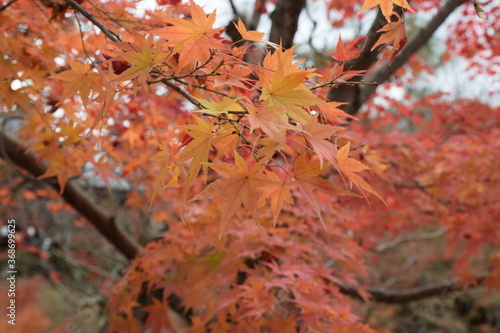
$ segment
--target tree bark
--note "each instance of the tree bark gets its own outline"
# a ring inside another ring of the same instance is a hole
[[[75,181],[68,181],[62,194],[63,199],[90,222],[118,251],[130,260],[134,258],[141,247],[122,231],[116,223],[114,216],[110,215],[94,202],[88,196]],[[35,155],[29,153],[25,153],[26,148],[8,136],[2,131],[0,131],[0,156],[7,161],[15,163],[18,166],[28,171],[33,175],[38,177],[44,174],[48,168],[47,164],[38,160]],[[53,187],[59,192],[61,188],[57,182],[50,182]]]
[[[296,0],[292,1],[288,0],[277,0],[275,9],[271,15],[272,25],[270,33],[270,41],[278,44],[281,42],[284,49],[290,49],[293,45],[293,40],[298,27],[298,21],[300,14],[305,6],[307,0]]]
[[[384,66],[379,69],[368,78],[367,77],[366,82],[375,82],[381,85],[386,81],[402,66],[408,61],[409,57],[417,52],[432,36],[439,27],[454,10],[467,0],[449,0],[436,14],[428,23],[425,27],[420,30],[407,44],[396,57],[391,65]],[[329,93],[328,98],[331,100],[349,103],[344,110],[352,115],[356,114],[371,96],[375,91],[377,86],[349,86],[345,85],[338,88],[332,88]],[[366,70],[377,60],[378,51],[370,51],[379,36],[376,32],[386,23],[380,11],[379,12],[370,30],[367,42],[360,57],[346,64],[346,69],[352,66],[354,70]]]
[[[407,43],[407,44],[395,58],[391,65],[385,66],[381,68],[368,78],[366,82],[377,82],[379,85],[386,81],[402,66],[407,62],[411,55],[415,54],[422,46],[426,44],[435,32],[453,11],[468,0],[449,0],[436,14],[428,23],[425,27],[420,30],[411,41]],[[376,86],[362,86],[355,102],[356,109],[352,109],[354,113],[358,113],[359,109],[371,96],[375,92]]]

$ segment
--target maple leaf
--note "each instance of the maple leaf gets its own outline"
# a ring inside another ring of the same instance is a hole
[[[254,31],[247,31],[247,30],[244,24],[240,18],[238,20],[238,24],[237,24],[233,22],[233,23],[240,34],[244,40],[253,41],[257,42],[262,40],[262,39],[265,34],[260,32]]]
[[[63,140],[64,138],[63,142],[69,145],[69,144],[73,144],[77,143],[81,141],[81,137],[80,136],[84,129],[83,127],[79,125],[74,123],[72,119],[68,124],[61,124],[60,127],[60,132],[58,133]]]
[[[279,68],[285,77],[291,74],[300,73],[307,73],[306,77],[309,79],[318,75],[313,73],[316,69],[312,68],[304,70],[297,67],[301,62],[301,61],[293,63],[295,46],[290,48],[290,49],[283,51],[281,45],[274,53],[267,53],[263,61],[262,68],[259,74],[259,82],[261,86],[271,86],[277,72]],[[302,89],[306,88],[305,86],[301,85]]]
[[[81,150],[73,148],[69,148],[65,151],[57,150],[51,151],[55,148],[52,147],[45,157],[50,164],[45,173],[37,178],[42,179],[53,177],[56,177],[60,186],[60,193],[62,194],[69,177],[71,174],[83,176],[80,170],[84,163],[90,159],[90,155],[93,151],[84,152]]]
[[[170,161],[170,157],[169,147],[165,145],[160,145],[160,150],[151,160],[155,161],[161,165],[153,187],[153,192],[151,200],[150,209],[155,198],[158,193],[160,188],[176,187],[180,187],[179,181],[179,177],[181,170],[177,166],[173,166],[169,165]]]
[[[260,197],[258,202],[259,206],[263,205],[265,201],[270,200],[271,202],[271,208],[273,215],[273,225],[276,226],[277,220],[284,202],[288,203],[293,204],[293,199],[291,194],[291,190],[297,186],[295,185],[288,185],[282,182],[280,178],[276,174],[272,172],[268,172],[265,174],[270,178],[271,182],[268,184],[260,187],[259,189],[263,191],[262,195]]]
[[[302,154],[295,160],[293,175],[298,188],[304,197],[312,207],[316,214],[320,219],[323,225],[325,225],[322,217],[320,205],[316,196],[314,193],[315,190],[331,195],[348,196],[353,196],[360,197],[354,193],[341,188],[340,186],[325,179],[320,176],[322,172],[322,166],[319,161],[307,161],[306,154]]]
[[[184,195],[195,179],[198,175],[201,169],[203,168],[206,178],[207,167],[204,163],[208,163],[208,158],[212,145],[212,137],[213,135],[209,126],[204,120],[198,117],[194,117],[196,124],[194,124],[179,126],[179,128],[185,130],[187,134],[191,136],[193,139],[181,152],[177,160],[177,163],[181,163],[191,159],[191,163],[186,182],[184,185],[183,191]]]
[[[67,82],[60,100],[61,102],[75,95],[79,92],[82,102],[83,107],[86,109],[88,104],[89,96],[92,91],[100,92],[102,90],[102,86],[99,73],[91,71],[90,64],[86,63],[83,64],[75,61],[70,61],[71,70],[68,70],[52,76],[50,78],[61,80]]]
[[[249,113],[248,117],[251,127],[251,132],[255,129],[259,128],[273,140],[277,141],[281,144],[285,144],[285,133],[286,129],[294,130],[298,128],[288,123],[288,117],[286,116],[287,108],[283,106],[267,106],[267,103],[263,103],[257,112],[253,104],[248,104],[247,108]]]
[[[196,112],[201,112],[209,114],[224,114],[230,111],[244,111],[244,109],[237,103],[238,99],[234,99],[229,97],[223,97],[222,101],[218,102],[219,101],[208,101],[204,99],[193,97],[205,108],[193,111]]]
[[[115,80],[129,80],[136,79],[139,85],[141,85],[145,83],[149,74],[153,68],[163,62],[167,58],[167,54],[161,51],[162,44],[161,40],[157,42],[155,47],[156,49],[154,53],[150,53],[153,48],[153,36],[150,36],[146,41],[145,39],[141,52],[133,50],[123,54],[123,60],[129,63],[131,66],[120,74]]]
[[[358,58],[362,51],[362,48],[359,48],[359,44],[366,39],[366,37],[362,38],[358,38],[353,40],[346,45],[344,43],[342,40],[341,35],[339,35],[336,51],[332,51],[332,54],[335,59],[339,61],[344,62],[354,59]]]
[[[155,31],[158,35],[167,39],[167,45],[173,47],[173,53],[179,53],[179,67],[184,67],[193,61],[197,61],[201,63],[207,62],[211,56],[211,50],[217,48],[218,45],[212,37],[216,34],[220,32],[220,29],[213,29],[212,27],[215,22],[215,11],[208,15],[206,15],[202,8],[190,0],[192,22],[184,19],[176,18],[169,18],[165,19],[166,23],[172,25]]]
[[[312,106],[320,103],[322,101],[308,89],[299,87],[308,76],[310,74],[304,71],[285,75],[282,67],[278,68],[273,77],[271,84],[263,86],[260,100],[269,100],[269,106],[280,105]]]
[[[257,216],[257,206],[259,194],[258,188],[269,183],[269,178],[263,174],[264,166],[259,163],[247,163],[235,150],[234,155],[236,164],[222,163],[211,164],[210,167],[220,175],[224,177],[209,184],[205,189],[190,200],[191,201],[199,200],[201,198],[206,198],[224,195],[224,200],[221,209],[221,234],[228,221],[237,211],[242,205],[250,211],[252,215]]]
[[[378,61],[385,59],[390,56],[391,58],[389,64],[391,64],[395,57],[401,50],[407,42],[407,40],[404,22],[401,18],[395,22],[391,22],[387,24],[377,32],[384,32],[379,38],[371,50],[372,51],[378,46],[386,43],[392,46],[391,51]]]
[[[338,169],[353,183],[374,195],[387,205],[387,204],[381,196],[362,178],[354,172],[358,172],[369,169],[366,165],[354,159],[349,157],[350,147],[350,143],[346,143],[338,152],[337,157],[337,161]]]
[[[344,120],[340,118],[350,118],[356,120],[357,118],[353,116],[338,108],[340,106],[345,104],[346,103],[334,102],[328,102],[323,104],[319,104],[317,107],[324,118],[330,122],[335,123],[340,123]]]
[[[337,153],[337,147],[332,143],[326,140],[339,132],[343,128],[326,124],[319,124],[317,117],[312,117],[309,122],[305,128],[304,135],[307,141],[312,147],[318,156],[321,168],[323,167],[323,163],[325,159],[329,161],[332,165],[336,167],[336,161],[335,157]]]
[[[390,18],[393,12],[393,6],[394,4],[399,6],[410,11],[411,12],[415,12],[408,4],[407,0],[365,0],[365,1],[362,7],[358,12],[358,16],[362,12],[368,9],[379,5],[382,12],[387,21],[388,22],[392,22]]]
[[[146,322],[144,323],[145,327],[152,327],[154,332],[157,333],[163,332],[164,328],[171,328],[170,320],[168,314],[169,308],[167,303],[159,301],[156,297],[152,297],[152,305],[144,306],[141,310],[149,313]]]

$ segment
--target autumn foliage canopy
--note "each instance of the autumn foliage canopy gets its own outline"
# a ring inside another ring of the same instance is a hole
[[[364,320],[364,304],[411,301],[395,297],[390,301],[382,285],[387,276],[398,276],[396,290],[413,288],[415,300],[432,294],[419,293],[431,281],[452,289],[483,286],[490,290],[500,290],[500,115],[499,111],[500,45],[500,5],[496,2],[376,0],[324,1],[337,43],[316,58],[290,45],[289,31],[273,41],[254,29],[255,21],[240,15],[224,29],[215,25],[217,12],[208,12],[194,1],[157,0],[157,7],[142,14],[136,10],[137,1],[43,0],[0,1],[0,112],[3,123],[0,141],[0,199],[2,216],[15,216],[29,224],[25,206],[42,199],[54,214],[72,214],[77,222],[82,215],[131,262],[117,280],[88,275],[100,281],[109,332],[299,332],[383,332],[389,327],[376,320]],[[470,87],[485,79],[493,83],[474,97],[448,94],[433,76],[439,66],[458,58],[468,69],[458,87]],[[433,251],[422,251],[412,273],[402,272],[396,260],[389,265],[382,254],[412,239],[431,239]],[[119,189],[126,194],[119,207],[130,217],[122,221],[114,208],[103,207],[91,189],[106,188],[110,196]],[[276,26],[294,1],[259,0],[252,10],[263,16],[269,8],[284,11],[270,18]],[[445,26],[444,49],[429,39],[447,16],[458,8]],[[139,239],[138,233],[153,223],[165,231],[147,239]],[[424,271],[442,262],[448,263],[442,275],[427,276]],[[93,248],[84,261],[99,267],[99,249]],[[356,21],[367,25],[363,33],[339,33],[355,27]],[[30,251],[49,262],[50,252],[34,247]],[[297,0],[298,11],[311,4]]]

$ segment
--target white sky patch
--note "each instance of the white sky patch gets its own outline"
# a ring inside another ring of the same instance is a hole
[[[311,53],[311,47],[320,52],[324,53],[326,57],[330,56],[328,50],[334,50],[340,34],[344,41],[349,41],[357,35],[362,36],[366,34],[376,14],[376,10],[366,11],[362,22],[355,18],[346,22],[345,26],[339,29],[332,27],[328,20],[325,1],[307,1],[307,13],[305,9],[301,14],[294,42],[297,46],[297,50],[303,54]],[[447,63],[441,64],[434,74],[430,75],[423,73],[422,77],[416,80],[415,86],[427,87],[434,91],[439,91],[450,93],[457,98],[464,97],[477,98],[484,102],[494,105],[500,105],[500,88],[492,77],[484,74],[476,73],[469,69],[466,61],[461,59],[455,59]],[[195,0],[208,14],[216,10],[216,20],[215,27],[225,27],[234,17],[228,0]],[[446,46],[444,42],[449,31],[448,25],[443,23],[434,35],[432,47],[437,58],[445,51]],[[248,18],[253,12],[254,0],[233,0],[240,15]],[[261,16],[257,30],[266,33],[266,39],[271,27],[270,13],[274,10],[273,5],[267,5],[268,13]],[[417,27],[423,27],[435,13],[429,12],[424,13],[417,13],[414,17]],[[141,14],[147,9],[154,9],[157,5],[155,0],[143,0],[137,4],[137,9]],[[398,99],[404,96],[404,89],[393,89],[390,96],[394,93],[393,98]],[[446,21],[450,22],[457,18],[460,13],[456,10]],[[336,15],[333,11],[330,15]]]

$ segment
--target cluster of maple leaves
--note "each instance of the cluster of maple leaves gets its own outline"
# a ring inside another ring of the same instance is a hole
[[[500,208],[493,198],[499,198],[495,153],[499,151],[498,109],[466,99],[451,103],[441,96],[428,96],[409,106],[391,101],[390,107],[371,104],[362,124],[340,109],[341,103],[327,100],[328,89],[362,77],[363,73],[343,66],[361,53],[362,40],[339,41],[331,63],[319,72],[296,61],[293,48],[288,50],[263,39],[265,34],[247,30],[242,20],[234,23],[245,43],[235,45],[223,37],[221,28],[214,28],[215,12],[207,14],[195,2],[159,1],[161,7],[138,21],[131,1],[104,2],[98,6],[88,0],[75,2],[105,27],[99,31],[79,14],[71,15],[67,1],[19,1],[0,12],[2,22],[0,92],[3,111],[22,115],[23,123],[19,136],[39,158],[51,164],[42,178],[57,177],[62,193],[68,180],[89,170],[109,185],[112,180],[126,179],[131,190],[125,205],[132,209],[151,210],[152,220],[169,223],[169,231],[161,240],[147,244],[110,297],[110,331],[137,332],[147,326],[159,331],[172,325],[168,316],[168,298],[175,293],[191,313],[191,331],[257,331],[262,327],[281,332],[311,331],[372,332],[354,313],[355,304],[338,290],[341,285],[358,285],[360,280],[370,281],[363,253],[375,247],[380,235],[434,225],[436,220],[450,233],[447,259],[457,247],[469,253],[479,252],[482,244],[499,245],[497,220]],[[412,12],[407,1],[369,1],[364,2],[359,12],[379,5],[387,22],[372,50],[384,44],[390,47],[380,58],[393,60],[406,43],[404,16],[393,11],[395,5]],[[460,259],[454,271],[467,285],[475,282],[471,259]],[[488,287],[499,288],[498,254],[491,254],[491,273],[486,280]],[[244,57],[261,43],[267,47],[260,64],[248,63]],[[142,308],[138,301],[144,291],[161,293]],[[331,1],[328,8],[339,10],[352,3]],[[429,131],[400,131],[401,126],[425,128]],[[148,314],[142,323],[136,308]],[[186,224],[171,222],[179,216]],[[179,198],[169,212],[173,196]],[[368,299],[362,287],[358,294]]]

